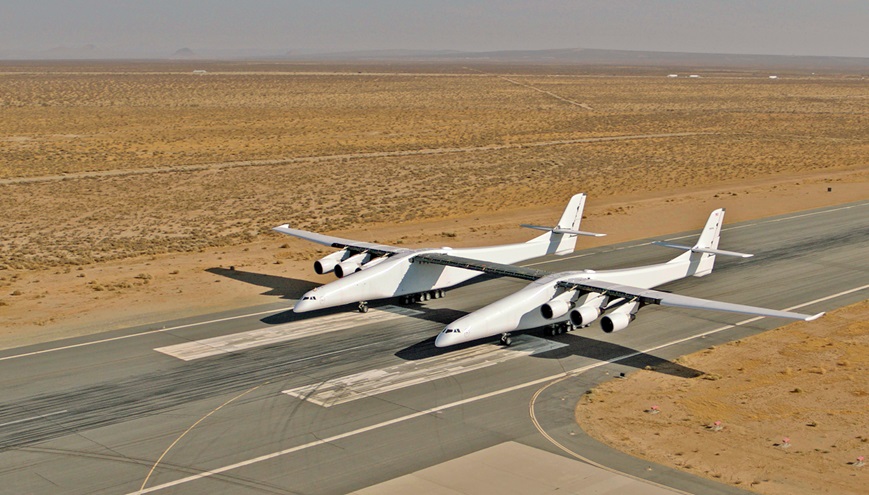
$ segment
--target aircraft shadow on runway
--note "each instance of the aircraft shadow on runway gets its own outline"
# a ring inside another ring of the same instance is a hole
[[[269,288],[268,292],[263,293],[263,295],[280,296],[286,299],[297,299],[306,292],[320,285],[310,281],[264,274],[220,267],[213,267],[205,270],[210,273],[258,286]]]
[[[640,369],[646,369],[668,375],[684,378],[695,378],[705,374],[703,371],[688,367],[660,357],[645,353],[614,343],[595,339],[572,333],[556,337],[558,341],[568,343],[568,346],[544,353],[532,355],[532,357],[547,359],[560,359],[572,356],[580,356],[601,361],[606,361],[617,359],[621,356],[635,354],[637,355],[616,361],[614,363]]]
[[[634,349],[613,343],[594,339],[574,334],[566,334],[553,339],[569,345],[550,351],[532,355],[531,357],[541,359],[562,359],[571,356],[581,356],[600,361],[609,361],[623,356],[636,354],[630,357],[616,361],[616,364],[623,365],[639,369],[646,369],[667,375],[685,378],[694,378],[702,376],[704,372],[647,353],[639,352]],[[434,337],[432,337],[395,352],[395,356],[408,361],[414,361],[437,356],[445,355],[455,351],[481,344],[480,340],[446,348],[438,348],[434,346]]]

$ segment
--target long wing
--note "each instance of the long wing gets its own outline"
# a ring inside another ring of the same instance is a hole
[[[272,229],[275,231],[323,245],[335,248],[346,249],[352,252],[367,252],[374,256],[386,256],[409,251],[407,248],[400,248],[392,246],[351,240],[297,229],[291,229],[287,223]]]
[[[656,304],[664,306],[730,312],[770,317],[776,317],[811,321],[820,317],[825,313],[812,315],[710,300],[597,280],[582,278],[570,278],[557,282],[559,286],[567,289],[578,290],[585,293],[593,292],[617,298],[636,300],[643,304]],[[524,267],[480,261],[444,254],[423,254],[415,257],[414,262],[432,263],[474,270],[498,276],[504,276],[528,280],[537,280],[552,273]]]
[[[760,316],[785,318],[811,321],[821,317],[824,313],[811,315],[731,303],[722,302],[686,296],[659,291],[606,282],[597,280],[581,279],[577,278],[558,282],[561,287],[590,292],[596,292],[606,295],[638,301],[643,304],[655,304],[674,307],[739,313]]]

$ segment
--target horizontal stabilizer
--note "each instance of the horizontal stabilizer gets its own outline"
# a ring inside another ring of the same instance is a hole
[[[666,243],[659,241],[653,241],[652,244],[670,248],[678,249],[698,253],[703,253],[739,257],[746,258],[754,256],[753,254],[742,253],[733,251],[720,250],[716,249],[695,247]]]
[[[569,229],[548,227],[544,226],[531,225],[527,224],[520,224],[520,227],[528,228],[537,230],[548,231],[557,234],[567,234],[587,236],[601,237],[606,236],[606,234],[589,232]]]

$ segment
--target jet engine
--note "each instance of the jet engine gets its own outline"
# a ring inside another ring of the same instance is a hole
[[[584,327],[589,325],[599,317],[600,313],[600,308],[595,305],[584,305],[575,309],[570,312],[570,319],[575,327]]]
[[[542,316],[546,319],[551,319],[558,318],[566,314],[574,307],[574,303],[573,299],[576,294],[572,291],[568,291],[554,298],[541,306],[540,310]]]
[[[364,263],[370,260],[371,256],[367,253],[361,253],[350,257],[343,261],[337,264],[334,268],[335,273],[338,278],[342,278],[350,274],[361,270]]]
[[[321,275],[333,271],[338,263],[339,263],[344,259],[349,256],[349,252],[345,250],[342,250],[331,254],[314,262],[314,269],[317,274]]]
[[[604,316],[601,320],[601,327],[605,333],[610,333],[622,330],[627,327],[633,318],[632,315],[624,313],[616,313]]]
[[[637,302],[633,302],[622,305],[601,319],[601,327],[605,333],[611,333],[625,329],[635,318],[635,313],[639,306]]]

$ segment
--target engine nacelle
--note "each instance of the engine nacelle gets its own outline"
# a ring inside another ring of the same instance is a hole
[[[600,308],[597,306],[585,305],[570,311],[570,319],[575,327],[583,327],[589,325],[599,317],[600,313]]]
[[[563,316],[570,310],[572,306],[571,302],[559,299],[554,299],[541,306],[541,313],[544,318],[549,319],[557,318]]]
[[[338,278],[342,278],[350,274],[361,270],[364,263],[371,259],[369,253],[361,253],[350,257],[336,265],[334,269],[335,273]]]
[[[575,306],[575,298],[577,295],[575,291],[569,290],[560,294],[541,306],[540,310],[542,316],[546,319],[551,319],[558,318],[566,314],[572,308]]]
[[[633,319],[633,315],[626,313],[616,313],[604,316],[601,320],[601,327],[605,333],[611,333],[625,329]]]
[[[328,273],[334,270],[337,264],[349,256],[349,252],[345,250],[342,250],[331,254],[314,262],[314,269],[316,273],[320,275]]]

